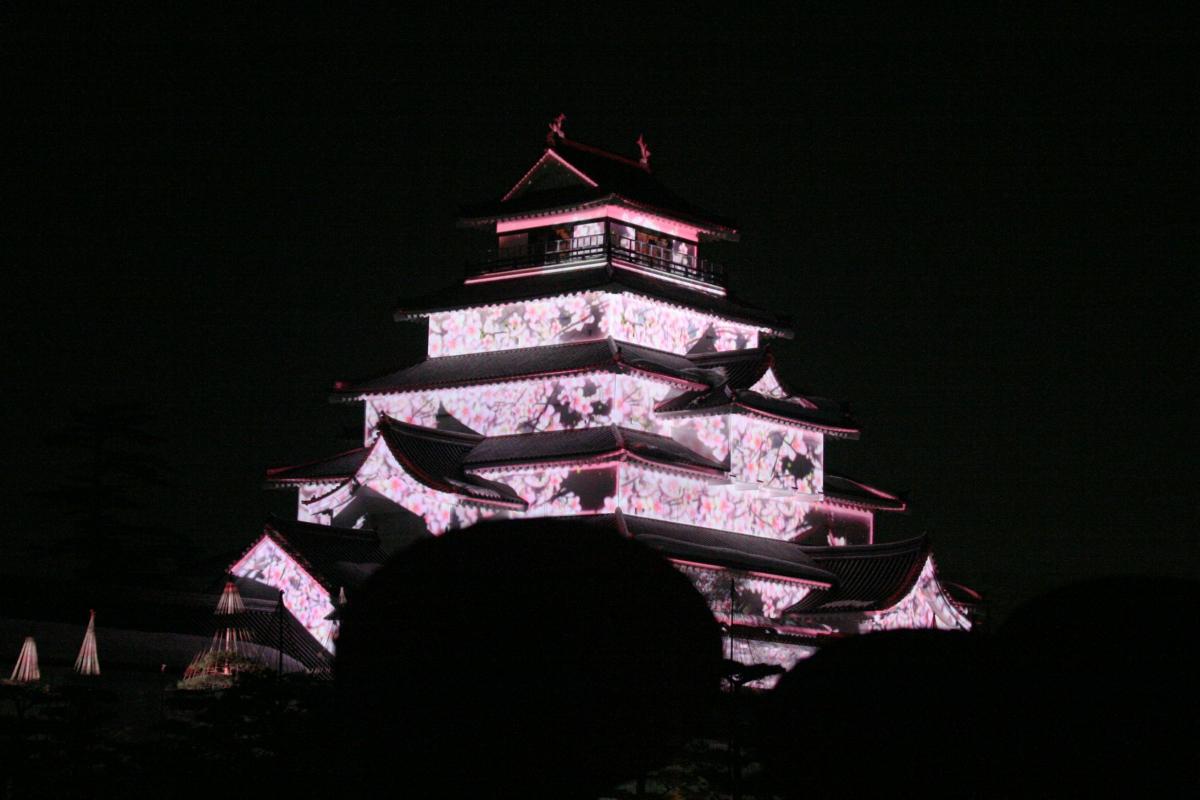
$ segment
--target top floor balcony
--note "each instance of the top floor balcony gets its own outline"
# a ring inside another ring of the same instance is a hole
[[[468,277],[480,277],[540,268],[553,269],[573,265],[600,264],[612,261],[627,264],[644,272],[722,288],[726,285],[723,266],[699,257],[696,243],[613,220],[594,220],[576,224],[531,229],[499,235],[499,248],[488,251],[484,260],[468,265]]]

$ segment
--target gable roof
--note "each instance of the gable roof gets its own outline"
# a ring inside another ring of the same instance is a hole
[[[337,382],[335,399],[352,399],[360,395],[412,391],[484,383],[502,382],[557,375],[602,372],[640,375],[695,389],[707,386],[703,376],[688,358],[671,353],[622,342],[618,343],[609,338],[598,340],[487,352],[429,358],[417,364],[381,377],[358,382]]]
[[[433,313],[543,299],[589,291],[596,291],[633,294],[677,306],[686,310],[757,327],[777,336],[790,339],[794,335],[791,322],[781,315],[741,303],[727,295],[717,296],[616,268],[608,263],[582,270],[539,274],[523,277],[519,280],[500,280],[459,284],[424,296],[401,301],[394,313],[395,321],[416,320]]]
[[[832,590],[808,595],[787,612],[792,613],[883,610],[890,607],[903,598],[916,582],[929,552],[929,544],[925,535],[911,539],[892,543],[831,547],[801,546],[816,565],[836,575],[837,581]]]
[[[710,237],[736,240],[737,233],[734,221],[714,214],[678,196],[655,178],[649,168],[639,162],[572,140],[555,137],[534,164],[500,200],[469,205],[460,209],[460,224],[469,226],[486,225],[501,220],[612,203],[692,223]]]
[[[689,355],[690,360],[698,367],[709,370],[718,370],[723,377],[723,382],[735,388],[748,388],[756,383],[773,363],[773,356],[767,347],[751,348]]]
[[[254,644],[259,647],[277,648],[282,635],[282,651],[309,669],[323,671],[332,669],[333,657],[290,611],[286,612],[281,630],[278,608],[278,590],[269,585],[248,577],[234,577],[247,609],[240,622],[248,631]]]
[[[568,462],[573,463],[633,459],[664,467],[716,476],[725,474],[726,466],[702,456],[668,437],[614,426],[489,437],[484,439],[464,457],[463,467],[470,470]]]
[[[705,416],[717,414],[746,414],[777,422],[792,424],[839,438],[857,439],[860,433],[859,427],[848,414],[832,404],[811,408],[800,403],[772,398],[748,389],[741,389],[725,384],[712,389],[687,392],[659,403],[655,409],[656,413],[669,417]]]
[[[335,598],[340,588],[357,586],[384,563],[387,557],[381,548],[378,534],[373,531],[343,528],[283,519],[271,516],[264,527],[264,534],[295,560],[326,590]],[[245,553],[249,552],[260,542],[259,538]]]
[[[464,458],[478,445],[486,439],[478,434],[427,428],[414,425],[383,415],[379,423],[380,436],[392,454],[408,474],[424,485],[437,491],[460,495],[468,500],[522,510],[527,507],[525,501],[510,487],[464,472]]]
[[[269,488],[298,484],[324,483],[329,482],[335,483],[348,480],[356,474],[368,457],[372,448],[368,446],[344,452],[325,458],[298,465],[270,468],[266,472],[266,483]]]

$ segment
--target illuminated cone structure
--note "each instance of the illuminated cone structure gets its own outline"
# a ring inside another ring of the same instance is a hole
[[[10,680],[20,683],[35,683],[40,681],[40,674],[37,649],[34,637],[26,637],[11,675]]]
[[[240,594],[234,582],[227,581],[215,609],[216,627],[210,646],[195,657],[185,672],[185,679],[204,674],[210,674],[230,676],[235,675],[244,659],[256,657],[256,650],[253,646],[251,636],[245,626],[246,610]]]
[[[91,609],[89,620],[81,647],[74,665],[75,671],[79,674],[87,676],[99,676],[100,672],[97,643],[95,633],[95,611]]]
[[[732,654],[739,661],[790,666],[832,636],[889,628],[970,628],[973,607],[939,583],[926,539],[885,542],[876,537],[875,514],[906,509],[899,496],[826,471],[825,441],[860,435],[842,404],[799,393],[778,375],[770,343],[794,334],[781,318],[731,298],[722,268],[702,258],[708,242],[737,239],[735,226],[675,196],[654,178],[646,158],[629,159],[565,139],[556,127],[541,155],[499,200],[467,209],[459,222],[488,236],[495,249],[458,284],[430,298],[403,298],[395,318],[428,324],[427,357],[421,362],[369,381],[335,383],[334,400],[363,404],[363,447],[310,463],[268,471],[267,485],[298,491],[297,520],[290,529],[313,540],[301,548],[275,524],[230,569],[283,590],[287,607],[318,640],[332,650],[328,616],[339,584],[329,572],[363,530],[436,535],[490,518],[579,517],[657,549],[693,581],[731,634]]]

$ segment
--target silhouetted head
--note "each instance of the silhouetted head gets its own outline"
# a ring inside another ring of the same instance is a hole
[[[1176,579],[1130,576],[1103,578],[1062,587],[1029,602],[1010,615],[996,638],[1004,657],[999,705],[1005,710],[1001,736],[1011,768],[1004,777],[1005,791],[1014,796],[1112,796],[1118,793],[1171,796],[1196,783],[1195,754],[1198,746],[1196,678],[1200,665],[1192,639],[1200,606],[1200,583]]]
[[[764,738],[772,781],[783,796],[812,798],[853,797],[976,797],[989,780],[987,748],[991,694],[986,676],[986,655],[978,638],[963,633],[921,630],[868,634],[831,643],[783,677],[771,695],[771,730]]]
[[[360,764],[363,788],[375,778],[401,785],[421,781],[459,791],[477,787],[494,797],[517,785],[555,796],[593,793],[660,763],[673,739],[689,734],[719,685],[721,651],[718,630],[705,603],[684,576],[652,552],[611,532],[571,520],[527,520],[484,524],[418,544],[400,553],[350,599],[338,643],[337,671],[347,749]]]

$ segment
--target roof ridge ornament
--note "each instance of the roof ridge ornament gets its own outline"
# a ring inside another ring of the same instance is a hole
[[[547,134],[547,144],[554,145],[556,137],[563,140],[567,138],[565,134],[563,124],[566,118],[565,113],[559,113],[549,125],[549,130]]]
[[[636,142],[639,148],[640,154],[639,163],[641,167],[649,171],[649,159],[651,155],[651,152],[641,133]]]

